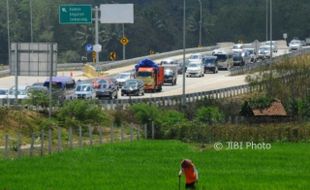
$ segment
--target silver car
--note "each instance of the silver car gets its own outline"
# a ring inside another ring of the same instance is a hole
[[[292,40],[289,44],[289,51],[299,50],[302,49],[302,42],[299,40]]]
[[[204,66],[201,61],[197,62],[190,62],[188,66],[187,65],[186,76],[189,77],[194,76],[203,77],[204,75]]]
[[[92,86],[91,84],[87,83],[81,83],[77,85],[75,91],[75,98],[82,99],[95,99],[95,90]]]

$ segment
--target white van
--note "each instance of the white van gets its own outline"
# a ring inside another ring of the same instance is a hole
[[[217,57],[218,65],[218,69],[223,69],[227,70],[231,67],[232,63],[232,52],[230,51],[225,50],[221,49],[218,49],[213,51],[212,55]]]

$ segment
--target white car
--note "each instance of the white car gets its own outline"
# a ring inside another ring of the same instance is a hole
[[[274,41],[270,42],[272,41],[266,41],[264,44],[264,46],[269,46],[270,47],[271,46],[274,53],[277,53],[278,52],[277,43]]]
[[[259,59],[263,59],[270,58],[271,55],[270,50],[270,46],[261,46],[258,51],[258,53],[257,58]]]
[[[28,96],[28,91],[27,93],[29,86],[18,86],[17,93],[17,99],[26,99],[30,96]],[[16,90],[14,89],[16,89],[14,85],[13,87],[10,88],[8,92],[8,99],[15,99]]]
[[[190,62],[198,61],[202,61],[203,55],[199,53],[194,54],[190,55],[189,59],[187,60]]]
[[[203,62],[198,61],[200,62],[190,62],[188,66],[187,65],[186,76],[189,77],[194,76],[203,77],[204,75],[204,67],[202,63]]]
[[[93,88],[92,84],[88,83],[81,83],[77,85],[75,89],[75,98],[82,99],[95,99],[96,95],[95,89]]]
[[[232,52],[235,53],[242,52],[243,50],[243,44],[235,44],[232,49]]]
[[[134,78],[134,74],[130,72],[123,72],[125,73],[121,73],[117,75],[115,79],[116,79],[117,82],[119,87],[121,87],[125,82],[126,81],[130,79],[133,79]]]
[[[302,42],[299,40],[292,40],[289,44],[289,51],[298,50],[302,49]]]

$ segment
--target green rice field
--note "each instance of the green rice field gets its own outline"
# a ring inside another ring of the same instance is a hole
[[[42,157],[24,158],[12,160],[0,160],[0,190],[77,190],[178,190],[178,174],[180,161],[185,158],[193,160],[199,172],[199,178],[198,189],[203,190],[301,190],[310,189],[310,144],[304,143],[293,143],[273,144],[270,150],[237,149],[217,151],[213,149],[213,145],[207,145],[202,148],[197,145],[187,144],[177,141],[161,141],[138,141],[131,143],[106,144],[101,146],[73,150]],[[184,176],[181,182],[184,190]]]

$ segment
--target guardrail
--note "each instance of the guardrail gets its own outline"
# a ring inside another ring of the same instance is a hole
[[[270,59],[259,62],[252,63],[244,66],[236,67],[232,67],[230,70],[231,75],[235,75],[247,73],[247,72],[252,71],[258,68],[263,67],[268,65],[273,64],[277,62],[277,60],[279,60],[285,57],[292,58],[290,57],[295,57],[303,54],[307,54],[310,53],[310,48],[306,48],[299,51],[292,52],[288,54],[284,54],[280,56],[274,57],[272,58],[272,62]]]
[[[156,54],[139,57],[125,60],[111,62],[111,61],[104,62],[100,62],[98,66],[96,68],[97,71],[104,71],[110,69],[116,68],[133,64],[137,63],[140,60],[146,58],[154,59],[158,59],[165,58],[173,56],[182,55],[183,51],[182,49],[180,50],[176,50],[168,52],[162,53],[158,53]],[[57,64],[57,70],[61,71],[66,70],[80,70],[85,65],[82,63],[64,63],[60,64]],[[217,48],[219,46],[207,46],[209,47],[190,48],[186,49],[186,53],[197,53],[206,51],[210,51]],[[10,74],[9,69],[4,70],[0,71],[0,77],[6,76]]]
[[[118,109],[123,110],[133,104],[142,103],[154,104],[156,105],[165,107],[166,106],[174,106],[181,105],[182,99],[182,95],[177,95],[173,96],[156,97],[150,98],[132,98],[130,97],[127,99],[101,100],[102,107],[107,110],[113,110]],[[219,99],[231,97],[247,93],[253,92],[257,90],[262,89],[262,86],[252,86],[248,84],[244,85],[243,85],[231,87],[220,89],[208,91],[186,94],[186,103],[191,103],[206,99]]]

